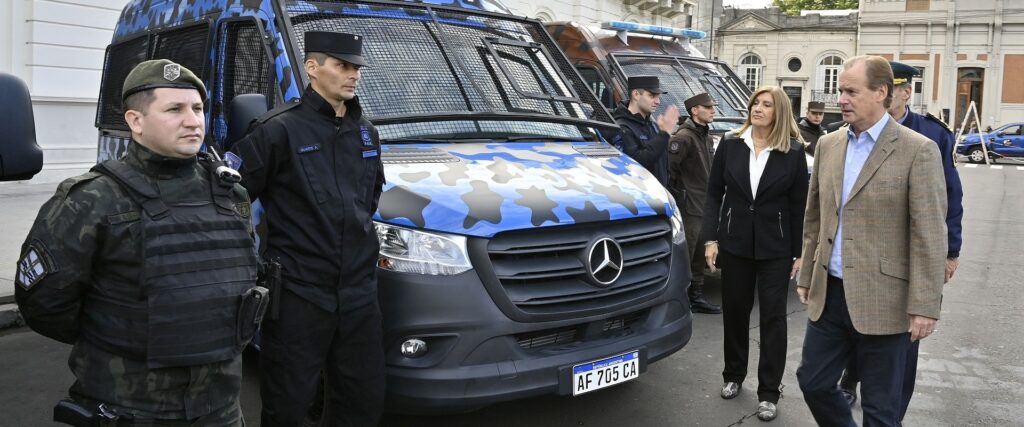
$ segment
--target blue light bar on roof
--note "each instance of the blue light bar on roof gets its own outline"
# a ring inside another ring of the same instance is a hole
[[[623,31],[655,35],[679,37],[694,39],[701,39],[707,36],[705,32],[691,29],[667,27],[662,26],[639,24],[620,21],[607,21],[601,23],[601,28],[606,30]]]

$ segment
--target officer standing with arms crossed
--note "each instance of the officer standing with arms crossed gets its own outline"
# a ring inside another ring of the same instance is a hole
[[[660,90],[660,82],[657,76],[636,76],[628,78],[629,100],[619,104],[613,113],[616,122],[621,126],[621,130],[612,141],[614,146],[650,171],[661,184],[667,186],[669,182],[669,169],[667,151],[669,135],[673,132],[679,116],[678,108],[674,105],[669,106],[661,116],[652,118],[652,114],[660,104],[661,95],[667,92]]]
[[[204,140],[205,122],[203,106],[207,93],[203,83],[190,70],[166,59],[142,62],[129,73],[123,85],[122,102],[133,139],[124,158],[100,163],[91,172],[64,181],[50,200],[44,204],[24,244],[16,275],[16,300],[30,328],[57,341],[73,344],[69,365],[76,379],[69,392],[73,401],[62,401],[54,411],[55,420],[75,425],[149,425],[243,426],[239,400],[242,377],[242,350],[255,332],[266,290],[256,287],[257,263],[251,233],[249,200],[235,173],[199,151]]]
[[[668,187],[682,213],[689,257],[691,261],[691,278],[688,289],[691,312],[721,315],[721,308],[705,299],[703,293],[705,260],[703,251],[696,250],[704,247],[704,242],[699,240],[703,217],[708,182],[714,153],[713,142],[708,125],[714,120],[716,102],[706,93],[700,93],[684,101],[684,105],[689,115],[669,141],[669,158],[670,182]]]
[[[302,424],[324,372],[326,376],[325,425],[376,426],[382,411],[385,387],[381,316],[377,299],[377,263],[379,246],[372,219],[384,182],[378,133],[363,113],[355,93],[362,67],[367,64],[362,55],[362,36],[311,30],[304,35],[305,69],[310,81],[300,101],[264,114],[246,137],[237,143],[228,157],[239,162],[242,182],[253,198],[262,200],[268,226],[266,257],[279,260],[283,282],[275,291],[273,312],[280,313],[276,319],[271,316],[263,323],[261,365],[262,426],[294,426]]]
[[[899,123],[923,135],[937,144],[940,152],[946,186],[948,206],[945,221],[947,226],[948,248],[944,280],[947,284],[952,278],[959,265],[958,259],[962,242],[963,192],[960,178],[954,164],[953,153],[955,142],[952,132],[937,118],[929,114],[923,116],[910,111],[908,103],[913,93],[912,78],[920,74],[917,69],[904,63],[889,61],[894,77],[894,95],[888,112]],[[907,352],[907,362],[902,393],[900,420],[905,416],[915,387],[916,371],[920,341],[913,341]],[[851,360],[840,382],[843,395],[851,405],[856,401],[856,388],[859,378],[855,363]]]

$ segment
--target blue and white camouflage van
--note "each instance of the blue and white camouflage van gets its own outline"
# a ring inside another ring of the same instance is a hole
[[[603,141],[598,130],[615,131],[615,122],[538,21],[512,16],[504,6],[489,0],[356,1],[248,0],[134,0],[124,8],[106,55],[96,122],[99,132],[99,160],[119,157],[131,138],[119,106],[121,83],[133,66],[146,59],[167,58],[187,66],[205,81],[209,92],[207,144],[225,151],[249,123],[237,101],[259,95],[261,112],[298,99],[308,80],[303,68],[303,32],[315,30],[362,34],[369,67],[363,69],[359,95],[365,113],[379,131],[387,181],[374,219],[380,240],[379,293],[384,320],[389,411],[434,412],[465,410],[498,402],[543,394],[578,395],[642,376],[648,365],[682,348],[691,337],[691,315],[684,291],[690,279],[681,219],[673,199],[648,171]]]

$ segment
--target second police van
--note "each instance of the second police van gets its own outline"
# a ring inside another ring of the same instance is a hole
[[[489,0],[382,1],[378,0],[135,0],[125,5],[106,55],[96,119],[100,161],[121,156],[131,139],[119,105],[122,81],[134,66],[147,59],[168,58],[190,68],[206,82],[210,99],[207,109],[208,144],[226,151],[257,114],[298,98],[309,81],[302,68],[304,32],[333,31],[364,35],[364,55],[372,66],[363,69],[359,92],[364,112],[379,130],[387,183],[374,218],[380,243],[379,294],[383,315],[389,410],[416,412],[456,411],[542,394],[579,395],[642,376],[648,365],[681,349],[690,340],[692,319],[684,290],[690,277],[679,211],[666,190],[641,166],[605,143],[599,132],[616,130],[614,120],[538,21],[513,16],[503,5]]]

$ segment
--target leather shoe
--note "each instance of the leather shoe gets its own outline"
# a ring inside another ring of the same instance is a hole
[[[722,312],[720,306],[711,303],[702,297],[700,297],[691,300],[690,304],[691,312],[697,313],[710,314],[721,314]]]
[[[757,417],[762,421],[772,421],[777,417],[778,411],[776,404],[767,401],[763,401],[759,403],[757,413]]]
[[[853,407],[857,399],[857,394],[855,389],[848,389],[843,387],[839,387],[840,391],[844,398],[851,407]]]
[[[733,382],[726,382],[723,386],[721,393],[721,397],[724,399],[730,399],[734,398],[739,394],[741,389],[740,384]]]

